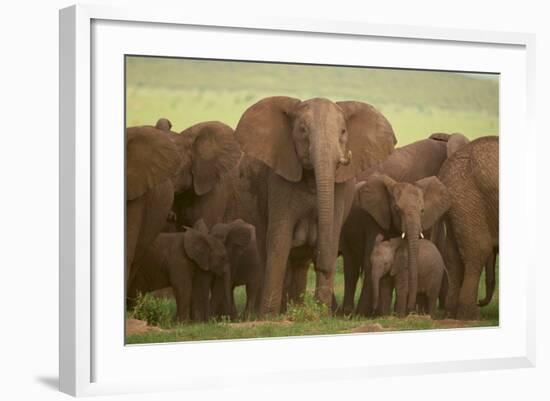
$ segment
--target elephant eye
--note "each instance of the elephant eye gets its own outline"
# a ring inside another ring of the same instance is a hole
[[[347,132],[345,128],[344,127],[341,131],[340,136],[340,142],[344,143],[347,139]]]

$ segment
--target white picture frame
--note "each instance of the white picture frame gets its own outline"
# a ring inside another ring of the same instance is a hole
[[[524,221],[534,225],[521,230],[535,233],[534,176],[527,173],[535,170],[535,134],[532,129],[534,103],[534,35],[527,34],[371,24],[355,21],[329,21],[245,16],[237,20],[214,19],[207,15],[187,15],[185,11],[154,8],[114,8],[107,6],[79,5],[60,10],[60,390],[75,396],[133,392],[175,390],[244,385],[246,380],[269,383],[298,380],[357,379],[368,377],[535,366],[535,310],[534,279],[535,259],[526,259],[532,246],[526,238],[515,239],[512,247],[512,231]],[[121,229],[104,230],[106,221],[119,228],[124,211],[122,202],[123,146],[122,137],[124,125],[120,68],[125,53],[153,55],[251,59],[242,43],[253,44],[255,34],[272,45],[269,60],[258,48],[255,60],[324,62],[340,57],[340,64],[365,64],[364,59],[351,60],[345,48],[339,53],[333,42],[338,41],[346,47],[367,46],[377,66],[491,72],[501,73],[501,289],[502,293],[500,327],[438,331],[187,343],[133,347],[124,347],[122,305],[123,239]],[[402,355],[384,355],[375,351],[390,343],[397,344],[412,343],[415,349]],[[312,52],[303,56],[279,44],[285,41],[311,43]],[[207,371],[199,356],[210,357],[223,354],[224,363],[215,371]],[[183,46],[173,41],[180,35],[200,40],[201,47]],[[427,356],[414,351],[433,343],[441,345]],[[347,348],[365,350],[366,359],[360,359],[361,352],[350,353],[354,359],[340,355]],[[511,180],[522,180],[524,191],[514,190],[505,184]],[[225,35],[224,49],[215,47],[220,35]],[[334,49],[331,55],[320,55],[319,47]],[[507,297],[513,285],[516,291],[514,301]],[[297,358],[288,366],[284,361],[289,355]],[[168,370],[179,360],[179,372]],[[112,299],[119,299],[121,307],[112,307]],[[100,135],[105,129],[121,135]],[[514,170],[507,162],[514,152]],[[120,275],[109,276],[116,268],[120,265]],[[318,357],[320,346],[326,351],[322,358]],[[182,360],[194,361],[194,366],[183,364]],[[515,271],[506,266],[520,266]],[[382,50],[394,47],[401,51]],[[471,350],[465,344],[476,344]]]

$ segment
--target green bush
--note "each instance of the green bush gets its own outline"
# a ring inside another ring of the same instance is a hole
[[[302,302],[297,303],[289,302],[284,318],[286,320],[294,322],[306,322],[319,321],[325,318],[329,317],[328,307],[315,299],[313,295],[307,292],[304,295]]]
[[[147,321],[148,325],[154,325],[164,327],[170,327],[173,323],[176,312],[176,306],[174,301],[170,299],[156,297],[149,293],[143,294],[139,293],[136,299],[134,308],[131,312],[131,316],[136,319]]]

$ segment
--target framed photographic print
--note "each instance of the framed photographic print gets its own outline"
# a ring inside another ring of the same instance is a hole
[[[325,378],[361,378],[388,375],[534,366],[534,298],[528,237],[513,235],[532,220],[534,141],[530,126],[533,96],[533,35],[376,25],[366,23],[259,18],[226,21],[168,12],[75,5],[60,12],[60,118],[61,136],[60,389],[74,395],[204,388],[244,384],[243,377],[267,383]],[[523,182],[519,192],[512,182]]]

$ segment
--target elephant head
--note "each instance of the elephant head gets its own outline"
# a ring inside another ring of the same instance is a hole
[[[162,119],[156,125],[164,127],[165,132],[174,142],[182,159],[182,166],[176,178],[175,188],[176,200],[174,208],[178,218],[178,224],[193,224],[196,220],[191,204],[199,197],[209,194],[229,171],[236,167],[241,157],[240,147],[234,136],[233,129],[223,123],[214,121],[200,123],[187,128],[179,134],[170,131],[171,124],[168,120]]]
[[[179,134],[172,133],[171,137],[175,142],[182,157],[188,161],[188,170],[181,173],[190,174],[193,190],[196,195],[201,196],[211,191],[223,175],[236,166],[241,156],[240,146],[234,137],[232,128],[220,122],[212,121],[196,124],[186,129]],[[183,185],[176,189],[180,192],[186,189]],[[187,177],[179,177],[184,181]]]
[[[384,230],[392,229],[402,233],[402,238],[407,238],[408,246],[408,256],[409,287],[408,306],[409,310],[414,310],[416,301],[417,285],[417,271],[418,239],[423,237],[423,231],[430,229],[441,216],[449,209],[451,201],[447,188],[434,176],[421,179],[413,183],[398,182],[386,175],[376,173],[369,176],[366,181],[357,184],[359,205],[369,213]]]
[[[185,253],[201,270],[211,272],[220,277],[229,271],[229,262],[224,244],[220,240],[209,234],[208,229],[203,220],[199,220],[193,228],[185,227],[183,244]]]
[[[266,98],[251,106],[242,116],[235,131],[235,135],[245,153],[263,162],[276,174],[290,182],[300,182],[305,174],[311,174],[315,179],[317,195],[318,225],[316,267],[319,271],[328,272],[335,268],[329,264],[332,259],[334,236],[334,196],[335,184],[344,182],[353,178],[361,171],[384,160],[393,151],[396,140],[390,124],[376,109],[366,103],[350,101],[336,102],[321,98],[316,98],[304,101],[289,97],[279,96]]]
[[[375,243],[370,258],[372,268],[371,273],[373,289],[372,295],[373,297],[373,310],[377,309],[379,297],[379,283],[382,277],[388,274],[393,276],[397,273],[395,259],[396,252],[401,243],[401,238],[393,238],[387,241],[383,241],[383,236],[379,233],[375,239]]]
[[[240,219],[237,219],[230,223],[218,223],[212,227],[211,234],[225,245],[230,262],[232,273],[234,273],[235,268],[238,267],[238,262],[239,258],[255,236],[255,227],[249,224]]]

